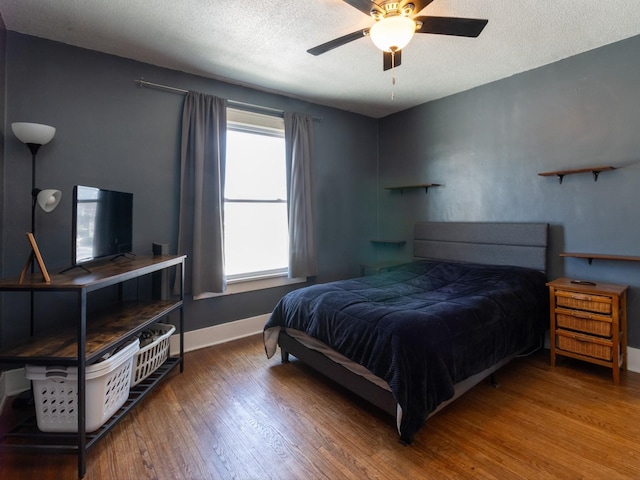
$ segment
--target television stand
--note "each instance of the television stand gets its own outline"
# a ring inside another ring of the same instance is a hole
[[[33,414],[26,410],[20,418],[6,417],[0,419],[0,424],[9,421],[0,433],[0,458],[8,451],[39,454],[77,454],[79,479],[85,476],[87,451],[115,427],[122,418],[175,369],[184,370],[184,320],[183,303],[185,256],[156,256],[144,255],[128,262],[105,262],[95,265],[91,273],[76,272],[64,275],[52,274],[50,283],[43,283],[37,274],[28,275],[22,284],[16,279],[0,279],[0,292],[36,292],[47,301],[59,302],[77,310],[76,320],[60,327],[54,332],[39,332],[26,342],[7,347],[0,347],[0,365],[20,365],[67,366],[76,368],[77,428],[72,432],[42,431],[37,428],[37,411],[33,405]],[[168,357],[153,373],[130,389],[128,401],[96,431],[86,432],[87,391],[86,386],[86,368],[159,321],[170,323],[172,316],[176,317],[179,351]],[[162,300],[150,287],[156,275],[174,270],[179,284],[179,293]],[[110,304],[99,308],[89,308],[95,298],[91,293],[112,288],[117,291]],[[55,321],[56,312],[51,312],[50,322]],[[132,288],[123,288],[126,282]]]

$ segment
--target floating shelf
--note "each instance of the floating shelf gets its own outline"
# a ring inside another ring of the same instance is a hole
[[[376,275],[392,267],[398,266],[408,262],[401,260],[397,260],[395,261],[391,261],[371,263],[364,263],[360,265],[360,272],[361,276],[365,276],[367,270],[373,270]]]
[[[616,167],[608,166],[600,166],[598,167],[590,167],[577,169],[567,170],[563,170],[544,172],[537,174],[540,176],[557,176],[561,185],[563,180],[565,175],[571,174],[586,173],[591,172],[595,181],[597,181],[599,173],[605,171],[614,170]]]
[[[582,258],[587,259],[590,265],[594,259],[604,260],[627,261],[640,261],[640,256],[629,256],[615,255],[603,254],[581,253],[575,253],[568,252],[564,253],[560,253],[560,257]]]
[[[406,240],[397,240],[377,239],[373,239],[372,238],[371,243],[376,244],[399,245],[398,246],[406,244]]]
[[[423,188],[425,189],[425,193],[428,193],[428,188],[442,186],[442,184],[432,183],[425,183],[427,184],[423,184],[409,185],[403,186],[385,187],[386,190],[400,190],[401,194],[402,194],[404,189],[416,189]]]

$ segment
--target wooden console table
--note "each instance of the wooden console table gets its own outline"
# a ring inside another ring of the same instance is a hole
[[[0,437],[0,449],[24,452],[47,452],[76,454],[78,458],[78,474],[81,479],[86,473],[86,451],[108,432],[149,392],[177,365],[183,372],[184,332],[183,300],[185,256],[145,256],[132,259],[122,258],[89,266],[90,272],[77,269],[61,274],[53,274],[47,284],[37,275],[27,276],[21,283],[16,279],[0,280],[0,292],[36,292],[40,295],[55,291],[55,301],[67,301],[76,308],[78,318],[74,328],[61,329],[50,335],[37,335],[20,345],[0,350],[0,364],[59,365],[77,367],[77,410],[78,426],[77,433],[45,433],[38,430],[34,421],[22,422]],[[170,356],[154,373],[131,389],[128,401],[96,432],[86,433],[86,367],[100,359],[104,354],[122,345],[154,323],[174,312],[179,312],[180,353],[176,356]],[[174,266],[182,287],[178,295],[170,299],[162,299],[150,289],[148,295],[137,293],[138,297],[131,301],[123,297],[123,287],[128,281],[152,285],[156,277]],[[105,308],[95,309],[88,308],[94,297],[92,293],[109,287],[116,289],[117,300]]]

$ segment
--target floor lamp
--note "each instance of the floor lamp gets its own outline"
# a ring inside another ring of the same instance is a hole
[[[31,252],[20,276],[20,284],[23,280],[29,265],[31,266],[31,273],[34,273],[35,269],[34,259],[38,263],[43,275],[43,280],[48,283],[50,279],[35,240],[35,213],[36,205],[40,206],[42,210],[48,213],[55,209],[61,200],[61,191],[52,189],[41,190],[36,187],[36,155],[41,146],[51,142],[57,130],[53,127],[36,123],[16,122],[11,124],[14,135],[22,142],[26,144],[32,155],[32,172],[31,193],[32,197],[31,216],[31,232],[27,233],[31,248]],[[33,291],[31,297],[31,334],[33,337],[34,331],[34,313]]]
[[[12,126],[13,133],[20,141],[26,144],[32,155],[32,184],[31,182],[32,203],[31,233],[35,234],[35,208],[37,204],[46,212],[50,212],[54,210],[58,204],[61,198],[61,191],[52,189],[41,190],[36,187],[36,155],[41,146],[50,142],[54,137],[56,130],[54,127],[40,124],[23,122],[14,122]]]
[[[50,281],[47,271],[35,241],[35,208],[37,204],[47,213],[53,211],[61,200],[61,191],[52,189],[42,190],[36,188],[36,155],[40,147],[50,142],[53,138],[57,129],[53,127],[41,124],[22,122],[16,122],[11,124],[14,135],[22,142],[26,144],[32,155],[32,172],[31,193],[32,197],[31,216],[31,232],[27,233],[31,248],[31,252],[21,274],[19,284],[23,281],[27,269],[31,264],[31,272],[34,273],[34,256],[37,261],[42,272],[45,281]],[[13,408],[19,408],[34,404],[32,389],[17,396],[13,402]],[[30,336],[34,336],[34,292],[30,291]]]

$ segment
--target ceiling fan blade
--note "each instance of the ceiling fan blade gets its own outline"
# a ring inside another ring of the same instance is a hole
[[[408,4],[412,4],[414,5],[414,9],[412,15],[416,15],[417,14],[425,8],[431,3],[434,1],[432,0],[405,0],[401,2],[400,3],[400,9],[404,8],[404,6]]]
[[[350,5],[359,10],[369,16],[372,9],[378,10],[379,12],[384,13],[384,9],[379,6],[371,0],[342,0],[346,3]]]
[[[448,35],[467,37],[478,37],[488,22],[488,20],[484,19],[459,18],[453,17],[438,17],[422,16],[413,18],[416,21],[422,22],[422,27],[415,31],[418,33],[426,33]]]
[[[316,56],[327,52],[338,47],[368,35],[369,29],[362,29],[335,39],[307,50],[307,52],[311,54]]]
[[[383,71],[387,71],[393,67],[394,68],[400,66],[401,62],[402,51],[398,49],[395,53],[395,58],[392,62],[392,54],[389,52],[383,51]]]

